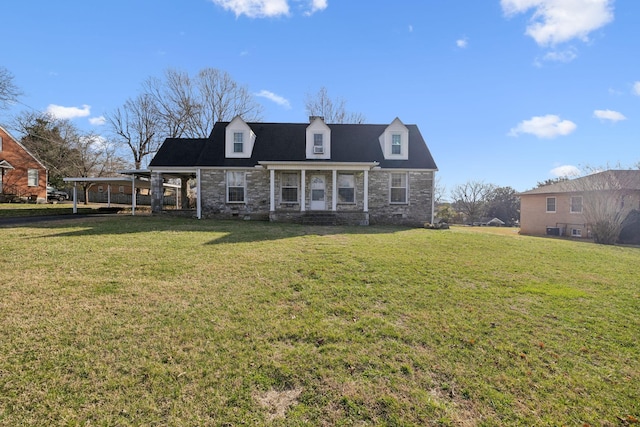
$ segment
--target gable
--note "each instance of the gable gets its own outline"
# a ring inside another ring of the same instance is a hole
[[[396,160],[407,160],[409,157],[409,129],[401,122],[399,118],[396,118],[390,125],[386,127],[384,131],[379,138],[380,145],[385,159]]]

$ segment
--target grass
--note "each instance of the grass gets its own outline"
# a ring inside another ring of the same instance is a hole
[[[464,426],[535,425],[619,426],[635,424],[640,416],[640,319],[640,249],[520,236],[514,232],[457,228],[448,231],[383,227],[312,227],[254,222],[223,222],[165,218],[120,216],[1,228],[0,267],[0,425],[222,425],[460,425]]]

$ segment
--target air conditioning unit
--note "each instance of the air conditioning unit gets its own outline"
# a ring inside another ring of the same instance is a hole
[[[322,146],[314,146],[313,149],[313,153],[316,154],[323,154],[324,152],[324,147]]]
[[[560,236],[561,234],[561,229],[558,227],[547,227],[546,230],[546,235],[553,236]]]

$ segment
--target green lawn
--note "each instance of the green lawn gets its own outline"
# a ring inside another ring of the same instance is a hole
[[[460,228],[435,230],[382,227],[310,227],[242,221],[224,222],[122,215],[0,228],[0,425],[128,426],[293,425],[617,426],[635,424],[640,415],[640,249],[565,240],[519,236],[514,230]]]

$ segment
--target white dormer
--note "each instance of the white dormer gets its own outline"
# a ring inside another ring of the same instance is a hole
[[[384,133],[380,135],[379,140],[385,159],[394,160],[408,160],[409,134],[408,129],[398,117],[386,128]]]
[[[310,124],[306,129],[306,159],[331,159],[331,131],[330,129],[321,117],[313,117]]]
[[[225,154],[226,158],[250,158],[251,156],[256,137],[256,136],[249,126],[240,116],[236,116],[225,128]]]

